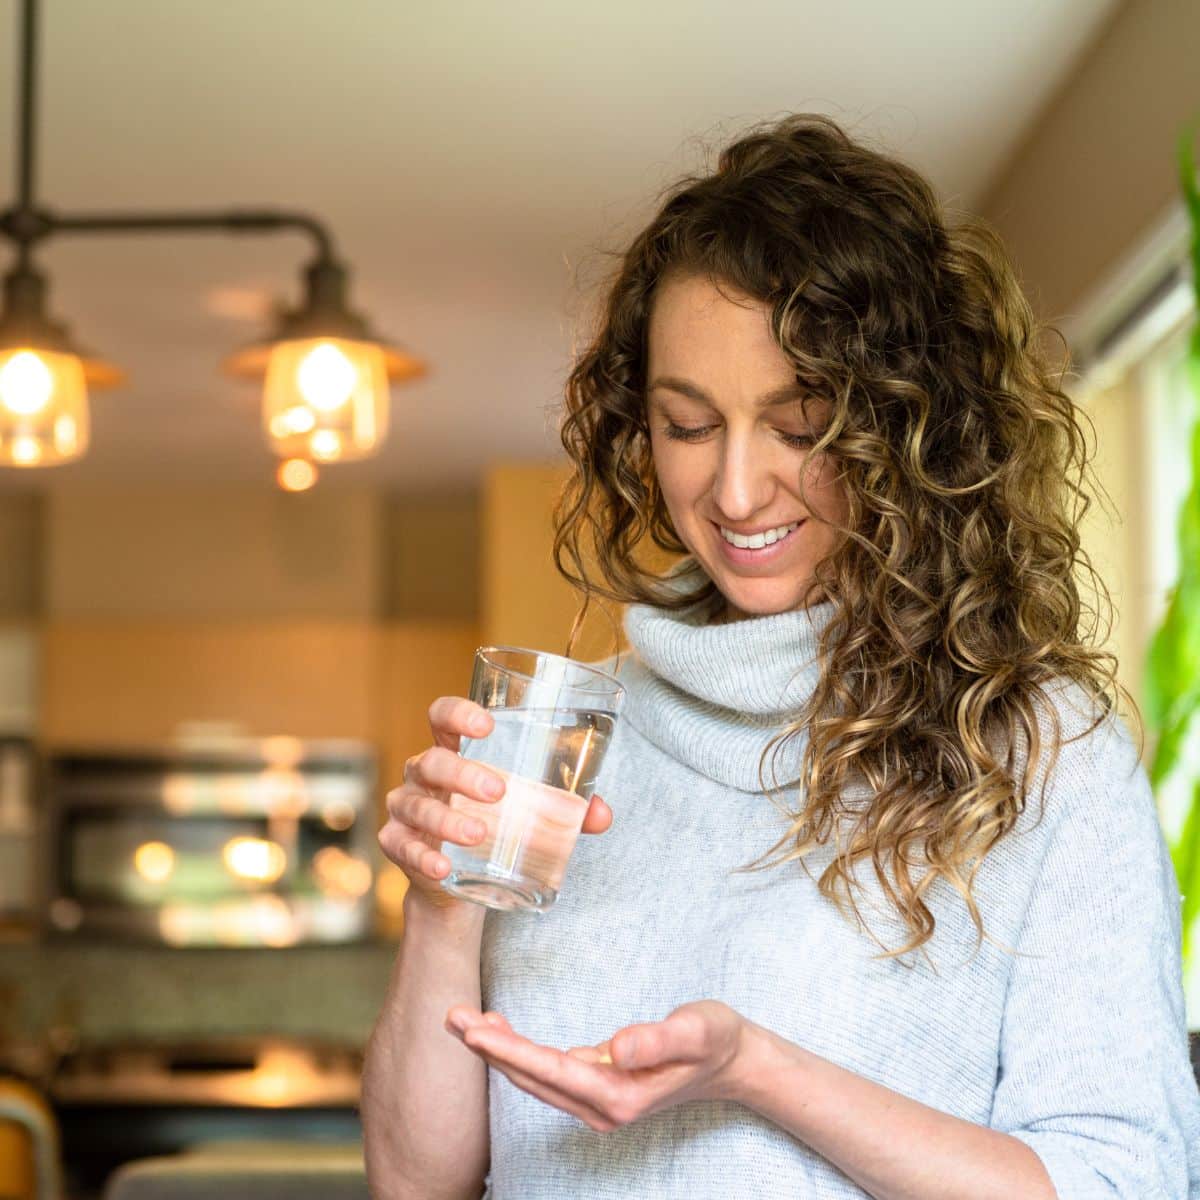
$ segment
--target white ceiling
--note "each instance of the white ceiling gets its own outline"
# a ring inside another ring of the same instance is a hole
[[[544,458],[555,451],[554,412],[579,328],[614,252],[654,207],[656,194],[747,124],[791,110],[824,111],[926,172],[949,204],[974,205],[1120,0],[739,0],[608,0],[583,6],[556,0],[465,0],[444,4],[354,0],[45,0],[42,34],[38,199],[57,211],[281,206],[309,211],[329,224],[352,271],[352,298],[378,328],[431,362],[427,378],[393,388],[393,433],[378,459],[326,469],[325,486],[380,484],[408,493],[470,489],[491,458]],[[250,314],[278,298],[293,301],[309,245],[297,235],[61,236],[39,256],[52,277],[52,305],[80,341],[126,368],[128,384],[93,398],[93,447],[84,462],[35,474],[0,470],[0,488],[103,482],[267,480],[273,465],[259,433],[256,390],[219,374],[222,356],[260,332]],[[0,3],[0,208],[12,201],[17,2]]]

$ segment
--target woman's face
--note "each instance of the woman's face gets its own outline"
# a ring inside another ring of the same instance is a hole
[[[806,420],[793,368],[770,334],[769,306],[723,287],[730,300],[703,276],[679,276],[666,279],[657,290],[649,324],[647,407],[655,472],[676,532],[727,601],[731,617],[767,615],[799,607],[815,567],[835,545],[837,532],[809,518],[815,513],[843,525],[847,505],[832,463],[824,455],[813,459],[806,470],[804,501],[800,488],[802,462],[830,408],[826,402],[809,401]]]

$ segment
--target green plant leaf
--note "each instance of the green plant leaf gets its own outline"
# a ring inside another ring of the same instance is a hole
[[[1186,710],[1198,703],[1195,694],[1200,682],[1200,581],[1184,577],[1172,590],[1163,622],[1153,636],[1147,657],[1143,693],[1147,718],[1154,728],[1163,731],[1182,717],[1181,706]]]
[[[1190,440],[1191,482],[1178,516],[1179,577],[1170,592],[1166,613],[1149,646],[1146,661],[1144,698],[1147,718],[1160,734],[1150,773],[1151,785],[1156,788],[1181,765],[1186,738],[1200,719],[1200,413],[1195,413]],[[1191,953],[1191,929],[1200,911],[1200,778],[1193,779],[1191,801],[1178,836],[1169,846],[1182,897],[1183,957],[1186,969]],[[1191,255],[1196,308],[1200,312],[1200,189],[1197,184],[1193,147],[1198,123],[1193,119],[1181,133],[1177,149],[1181,186],[1191,225]],[[1200,324],[1195,324],[1190,335],[1186,370],[1193,397],[1200,401]]]
[[[1185,739],[1196,713],[1194,705],[1164,729],[1156,748],[1149,775],[1152,788],[1157,789],[1172,772],[1178,764]]]
[[[1170,848],[1180,892],[1183,898],[1181,915],[1183,940],[1183,959],[1188,962],[1190,947],[1190,934],[1192,925],[1200,909],[1200,778],[1194,787],[1192,803],[1179,838]]]

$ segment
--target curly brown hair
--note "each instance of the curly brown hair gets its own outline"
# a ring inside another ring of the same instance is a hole
[[[1051,770],[1064,739],[1047,686],[1073,682],[1096,704],[1092,729],[1128,695],[1116,682],[1116,657],[1100,648],[1112,622],[1110,597],[1080,545],[1078,529],[1095,487],[1084,415],[1061,388],[999,237],[977,218],[948,223],[929,183],[904,163],[855,142],[830,118],[801,114],[753,130],[721,151],[715,173],[682,180],[628,249],[607,292],[598,330],[569,375],[561,435],[575,469],[555,511],[555,562],[588,601],[595,596],[680,610],[716,596],[711,580],[685,592],[643,565],[646,538],[667,552],[685,553],[655,481],[645,395],[648,326],[656,289],[668,275],[695,273],[767,304],[774,338],[808,392],[829,402],[831,413],[811,453],[832,456],[847,493],[849,516],[834,551],[817,567],[808,595],[830,599],[835,613],[820,637],[821,676],[812,696],[772,748],[804,733],[800,809],[773,850],[792,844],[771,866],[799,858],[833,838],[839,850],[818,881],[821,893],[857,916],[855,866],[866,859],[911,936],[892,956],[924,946],[936,927],[926,897],[941,878],[962,896],[981,941],[986,935],[972,888],[983,857],[1017,823],[1046,747]],[[851,784],[865,785],[870,801],[856,811],[842,799]]]

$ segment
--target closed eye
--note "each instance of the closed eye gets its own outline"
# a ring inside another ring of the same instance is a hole
[[[663,428],[663,432],[669,439],[686,442],[697,442],[707,436],[717,426],[687,427],[669,421]],[[785,444],[798,449],[814,445],[817,439],[813,434],[792,434],[782,430],[776,430],[777,435]]]
[[[712,430],[715,426],[693,427],[681,426],[669,421],[664,427],[664,433],[671,440],[690,442],[700,440]]]

